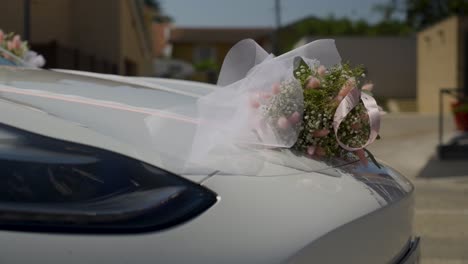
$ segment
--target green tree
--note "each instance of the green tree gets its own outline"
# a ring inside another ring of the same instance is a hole
[[[152,8],[158,13],[162,12],[162,10],[160,2],[157,0],[144,0],[145,5],[146,5]]]
[[[468,0],[399,0],[397,1],[391,1],[397,6],[401,6],[401,11],[406,17],[407,24],[416,30],[419,30],[452,15],[468,15]]]
[[[387,3],[383,3],[374,5],[372,9],[376,12],[381,14],[382,18],[380,19],[383,21],[392,21],[393,19],[393,17],[398,10],[398,1],[396,0],[391,0]]]
[[[296,22],[285,27],[280,30],[281,46],[281,51],[284,52],[289,51],[299,39],[305,36],[369,36],[396,35],[404,35],[412,32],[412,29],[403,21],[394,19],[390,16],[387,20],[383,19],[382,21],[375,24],[370,24],[365,20],[362,19],[354,21],[348,18],[337,18],[332,15],[327,16],[329,17],[323,18],[310,17]]]
[[[160,1],[156,0],[144,0],[145,5],[153,9],[155,14],[153,18],[154,21],[160,23],[171,22],[173,21],[172,17],[169,16],[165,14],[161,4]]]

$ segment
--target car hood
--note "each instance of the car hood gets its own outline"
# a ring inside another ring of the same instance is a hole
[[[298,156],[288,150],[263,150],[247,149],[248,158],[244,155],[236,162],[236,157],[228,157],[207,167],[186,165],[191,150],[193,137],[197,126],[197,98],[210,92],[215,86],[185,81],[173,81],[164,79],[127,77],[71,71],[55,71],[2,66],[0,70],[0,120],[5,124],[55,138],[94,146],[123,154],[199,181],[212,173],[263,176],[279,176],[326,170],[327,168],[346,164],[351,161],[339,160],[329,163]]]
[[[50,137],[93,146],[119,153],[177,173],[191,180],[199,182],[219,194],[219,200],[214,206],[194,220],[169,231],[159,233],[153,238],[146,236],[142,243],[165,251],[149,251],[159,258],[163,255],[172,260],[176,256],[202,262],[204,256],[222,261],[226,258],[225,249],[229,247],[232,263],[271,263],[300,251],[307,255],[315,255],[323,251],[319,245],[326,242],[327,234],[332,234],[341,245],[340,249],[352,248],[353,257],[362,246],[372,253],[360,255],[385,257],[395,253],[409,236],[412,204],[408,198],[414,189],[404,177],[385,165],[379,167],[371,162],[368,167],[352,161],[337,161],[329,163],[298,156],[287,150],[250,150],[249,164],[233,164],[242,167],[258,166],[255,175],[228,175],[232,160],[226,160],[226,164],[219,164],[220,171],[210,168],[194,168],[190,171],[181,172],[186,154],[190,151],[193,132],[196,128],[196,103],[199,96],[209,92],[211,87],[195,83],[152,79],[131,78],[87,73],[72,73],[8,67],[0,67],[0,119],[2,123]],[[49,235],[48,243],[58,243],[52,248],[69,247],[78,240],[63,242],[64,235],[55,240],[55,235]],[[86,253],[93,244],[87,243],[76,247]],[[195,246],[190,240],[180,238],[193,236],[199,239]],[[361,236],[366,244],[354,243],[355,236]],[[173,244],[178,246],[162,247],[157,243]],[[378,263],[383,261],[359,261],[358,263]],[[386,241],[384,246],[371,241]],[[187,254],[177,255],[180,248]],[[138,248],[123,246],[124,250]],[[102,240],[104,236],[93,237]]]

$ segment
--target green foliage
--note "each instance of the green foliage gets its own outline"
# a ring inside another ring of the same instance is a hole
[[[165,14],[160,1],[158,0],[144,0],[144,4],[148,7],[152,9],[155,13],[153,19],[154,22],[159,23],[166,23],[173,22],[173,21],[172,17]]]
[[[219,66],[215,61],[208,59],[209,60],[204,60],[194,64],[194,66],[193,64],[195,70],[201,72],[213,71],[217,72],[219,70]]]
[[[387,3],[374,5],[374,10],[382,14],[382,21],[387,21],[391,20],[395,14],[399,14],[405,17],[404,23],[410,28],[417,31],[422,29],[435,23],[452,15],[468,15],[468,0],[387,0]]]
[[[305,36],[394,36],[407,35],[433,24],[452,15],[468,15],[468,0],[387,0],[387,3],[374,5],[373,10],[381,14],[381,20],[375,24],[371,24],[362,19],[358,20],[354,20],[347,18],[337,18],[332,15],[325,18],[310,17],[299,21],[281,29],[279,33],[281,41],[280,46],[281,53],[291,50],[296,43]],[[395,14],[405,18],[403,20],[395,19]]]
[[[162,9],[161,6],[160,2],[157,0],[144,0],[144,4],[149,7],[153,9],[157,12],[161,12]]]
[[[415,31],[403,21],[394,20],[392,21],[383,21],[376,24],[371,28],[368,30],[367,35],[372,36],[382,36],[403,35],[407,35]]]
[[[362,66],[352,67],[348,62],[331,68],[321,76],[319,73],[317,65],[308,65],[301,59],[296,65],[294,72],[294,76],[301,84],[303,89],[304,105],[303,122],[298,139],[293,148],[301,152],[307,152],[307,147],[312,146],[321,148],[326,156],[331,157],[343,156],[348,152],[341,148],[333,131],[333,118],[339,103],[337,96],[341,93],[344,86],[349,85],[359,87],[359,81],[364,75],[364,69]],[[338,130],[338,136],[344,144],[354,147],[360,147],[367,141],[370,131],[368,118],[365,117],[367,111],[361,101],[346,117]],[[319,81],[320,86],[313,89],[307,86],[310,78],[315,78]],[[331,132],[325,136],[314,136],[314,132],[326,130]]]
[[[464,103],[463,103],[458,106],[456,106],[453,110],[454,113],[468,113],[468,102]]]
[[[399,3],[404,6],[403,12],[405,13],[408,25],[418,30],[435,23],[439,21],[452,15],[468,15],[468,1],[464,0],[398,0],[395,4]]]
[[[303,59],[299,57],[298,57],[296,58],[295,59],[295,63],[297,64],[293,70],[293,74],[296,79],[300,81],[301,86],[304,87],[307,80],[312,74],[312,72],[309,66],[305,63]]]
[[[403,21],[394,20],[384,21],[374,24],[370,24],[366,21],[361,19],[356,21],[346,18],[336,18],[333,16],[329,16],[329,17],[322,19],[314,17],[310,17],[297,22],[281,29],[279,33],[281,41],[281,52],[285,52],[291,50],[293,47],[302,37],[311,35],[316,36],[371,36],[394,35],[405,35],[411,33],[412,29]]]

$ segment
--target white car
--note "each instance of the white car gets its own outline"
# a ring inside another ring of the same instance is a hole
[[[216,86],[192,82],[151,78],[134,78],[72,71],[44,70],[11,66],[5,59],[0,59],[0,107],[0,243],[0,263],[316,263],[417,263],[419,255],[419,240],[412,232],[414,188],[407,179],[388,166],[371,162],[366,167],[358,161],[323,162],[298,156],[286,150],[261,151],[263,169],[256,175],[231,175],[222,171],[195,168],[189,173],[180,171],[180,165],[190,147],[190,133],[196,125],[192,120],[197,98],[212,91]]]

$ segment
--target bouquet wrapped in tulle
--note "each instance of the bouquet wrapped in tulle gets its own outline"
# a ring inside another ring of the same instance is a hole
[[[320,40],[310,43],[277,57],[270,55],[252,40],[243,40],[234,46],[227,55],[223,64],[218,82],[219,87],[197,101],[197,113],[199,120],[188,162],[213,168],[228,160],[232,171],[241,168],[259,168],[251,170],[260,170],[262,162],[253,160],[250,149],[262,149],[299,152],[312,158],[340,158],[349,153],[353,153],[366,163],[365,148],[378,137],[380,118],[379,108],[370,94],[373,84],[361,82],[365,75],[362,67],[353,68],[348,64],[341,64],[341,59],[333,40]]]
[[[272,88],[272,96],[269,101],[265,102],[263,114],[270,124],[276,127],[280,137],[290,135],[289,129],[299,129],[299,134],[297,140],[292,148],[310,156],[337,157],[345,155],[349,150],[340,146],[339,142],[352,149],[359,148],[355,152],[359,157],[364,155],[362,147],[366,144],[370,136],[370,131],[368,111],[361,100],[345,117],[338,129],[337,133],[334,133],[334,123],[336,111],[339,105],[352,89],[357,89],[361,92],[370,93],[373,87],[372,83],[366,83],[360,87],[360,80],[365,76],[364,69],[360,67],[353,68],[348,64],[337,65],[328,69],[317,61],[310,65],[300,58],[296,58],[296,63],[293,74],[295,79],[277,85]],[[303,108],[302,115],[295,102],[296,98],[303,98]],[[299,86],[303,95],[299,97],[295,94],[298,89],[291,89],[295,86]]]

